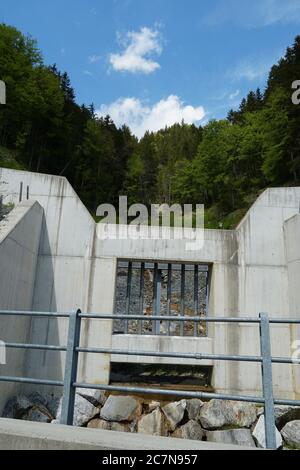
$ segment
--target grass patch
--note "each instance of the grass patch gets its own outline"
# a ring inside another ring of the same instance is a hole
[[[8,149],[6,147],[0,146],[0,167],[18,170],[26,170],[26,167],[18,162],[18,158],[17,151]]]

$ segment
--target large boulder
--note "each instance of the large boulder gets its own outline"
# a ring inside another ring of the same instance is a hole
[[[17,395],[12,397],[5,403],[4,410],[3,409],[2,417],[19,419],[22,419],[26,412],[30,410],[30,409],[34,404],[27,396],[23,395]]]
[[[187,439],[194,440],[202,440],[204,436],[204,432],[198,422],[194,420],[190,420],[185,424],[181,426],[174,431],[172,435],[172,437]]]
[[[226,430],[221,430],[207,431],[206,434],[207,441],[212,442],[230,444],[243,446],[250,447],[256,447],[250,431],[249,429],[230,429]]]
[[[116,422],[125,421],[132,421],[141,415],[142,407],[140,401],[133,397],[129,396],[124,396],[110,395],[101,410],[100,417],[108,421],[118,421]]]
[[[252,432],[252,435],[258,447],[262,448],[266,448],[265,427],[265,419],[264,415],[261,415],[256,423]],[[276,429],[276,447],[278,448],[282,446],[282,438],[277,428]]]
[[[186,400],[181,400],[176,402],[172,402],[166,405],[162,408],[162,410],[165,415],[167,419],[168,424],[171,431],[174,431],[177,425],[183,420],[184,414],[186,407]]]
[[[281,405],[276,405],[274,410],[275,412],[275,420],[277,428],[280,430],[285,426],[285,424],[291,421],[299,420],[300,418],[300,407]]]
[[[106,400],[106,396],[105,391],[94,389],[77,388],[76,391],[77,394],[84,398],[91,403],[96,407],[101,408],[104,404]]]
[[[34,406],[27,411],[22,418],[23,420],[40,422],[49,423],[53,420],[53,417],[47,408],[42,405],[36,405],[38,406]]]
[[[199,419],[203,428],[208,429],[215,429],[230,426],[234,426],[238,428],[243,427],[250,427],[255,421],[257,417],[257,409],[254,404],[235,401],[212,399],[201,407]]]
[[[198,418],[200,411],[201,408],[204,404],[204,402],[199,399],[195,398],[191,398],[193,399],[187,399],[186,402],[186,408],[188,415],[189,420],[195,420]]]
[[[285,425],[281,431],[283,438],[287,445],[291,447],[296,449],[300,449],[300,420],[296,420],[289,422]]]
[[[158,407],[149,414],[142,416],[138,422],[137,427],[137,432],[139,433],[155,435],[162,436],[168,436],[168,429],[166,423],[165,416]]]
[[[57,415],[57,411],[59,407],[60,397],[50,394],[41,395],[39,392],[33,392],[25,395],[17,395],[10,398],[5,405],[2,416],[4,417],[34,421],[45,422],[51,421]]]
[[[73,426],[83,426],[87,424],[90,420],[99,414],[100,410],[96,407],[89,401],[84,398],[80,395],[76,393],[75,398],[74,412],[73,419]],[[61,398],[56,417],[55,423],[59,423],[61,418],[62,398]]]

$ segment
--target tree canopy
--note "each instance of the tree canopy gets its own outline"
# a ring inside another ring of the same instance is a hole
[[[296,38],[294,44],[288,48],[284,57],[271,68],[265,90],[250,91],[242,101],[238,110],[230,110],[226,119],[209,121],[204,127],[179,123],[156,132],[148,132],[138,141],[127,126],[118,128],[109,116],[101,118],[96,115],[93,104],[81,105],[76,102],[76,96],[67,73],[59,71],[56,65],[45,65],[35,39],[24,35],[15,28],[0,23],[0,79],[6,83],[7,95],[7,104],[0,107],[0,148],[13,153],[18,164],[29,170],[66,176],[90,211],[94,214],[97,206],[104,202],[117,204],[119,194],[126,194],[130,203],[204,203],[210,212],[215,214],[216,223],[232,213],[245,209],[266,186],[279,185],[300,185],[300,107],[292,104],[292,82],[300,78],[300,36]]]

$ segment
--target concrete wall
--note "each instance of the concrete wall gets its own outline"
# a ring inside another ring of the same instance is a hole
[[[52,425],[45,423],[30,422],[26,421],[0,418],[0,450],[92,450],[96,451],[119,450],[131,451],[136,450],[176,450],[178,451],[187,450],[259,450],[260,449],[234,445],[175,438],[173,437],[151,436],[144,434],[110,431],[98,429],[75,427],[56,424]],[[99,461],[101,466],[101,455],[99,455]]]
[[[258,316],[262,310],[273,316],[299,315],[298,307],[299,303],[296,280],[299,268],[297,254],[287,254],[287,248],[297,245],[298,226],[294,225],[289,228],[286,220],[299,212],[300,188],[275,188],[265,191],[251,208],[236,230],[204,230],[204,244],[196,251],[187,251],[186,240],[100,240],[97,236],[96,224],[69,184],[64,178],[3,169],[0,172],[0,182],[7,182],[6,202],[18,200],[20,182],[29,187],[31,197],[43,207],[44,213],[32,306],[37,310],[67,311],[78,308],[88,312],[113,312],[117,259],[193,262],[209,264],[210,269],[209,314],[213,316]],[[258,326],[241,324],[229,325],[225,323],[209,324],[208,338],[155,337],[151,335],[141,338],[135,335],[112,335],[112,322],[84,320],[82,327],[82,344],[92,346],[190,352],[206,352],[236,354],[260,354]],[[261,392],[260,365],[215,361],[214,365],[213,384],[218,391],[230,391],[240,393],[256,394]],[[62,378],[64,365],[64,354],[49,352],[42,354],[32,352],[27,359],[27,374],[55,378]],[[108,382],[110,359],[114,361],[135,361],[131,358],[88,355],[80,358],[79,379],[92,382]],[[30,332],[31,341],[52,344],[64,344],[66,340],[66,322],[40,319],[32,322]],[[295,397],[299,395],[299,377],[295,375],[294,367],[274,366],[274,387],[276,396]],[[291,341],[299,334],[288,326],[277,326],[272,328],[272,342],[273,354],[290,356],[291,351]],[[171,359],[159,359],[161,363],[170,363]],[[180,359],[178,363],[189,363]]]
[[[285,243],[287,263],[288,273],[289,298],[290,308],[290,316],[299,318],[300,292],[299,286],[300,280],[300,215],[296,214],[284,223]],[[291,347],[290,354],[296,353],[298,360],[300,357],[300,325],[293,325],[289,327],[290,329],[290,339]],[[292,374],[293,386],[297,394],[300,396],[300,365],[292,365]]]
[[[42,311],[70,311],[79,308],[87,312],[94,311],[112,313],[114,301],[116,257],[96,257],[95,252],[96,224],[66,179],[62,177],[5,169],[0,169],[0,181],[5,189],[4,202],[18,204],[19,199],[20,183],[23,183],[24,195],[28,185],[31,198],[37,200],[44,210],[44,217],[42,225],[32,306],[19,305],[19,307]],[[27,356],[27,375],[44,378],[62,379],[64,371],[64,353],[50,351],[44,352],[30,351]],[[67,320],[36,318],[31,322],[29,336],[31,343],[66,344],[67,336]],[[110,361],[108,356],[90,355],[81,354],[79,364],[79,380],[100,382],[108,382]],[[86,346],[111,347],[111,322],[91,321],[85,320],[82,325],[82,344]],[[26,389],[35,388],[27,385]]]
[[[26,201],[12,210],[0,224],[0,309],[5,310],[32,310],[36,269],[43,215],[43,209],[36,201]],[[27,342],[29,338],[30,326],[30,318],[26,317],[8,317],[0,315],[0,340],[7,342]],[[24,373],[25,365],[24,361],[25,355],[24,351],[15,349],[6,349],[6,364],[0,367],[0,374],[22,376]],[[0,411],[6,400],[18,386],[10,383],[1,383],[0,406]]]
[[[262,312],[268,312],[271,317],[289,317],[292,313],[299,317],[299,308],[291,312],[288,272],[288,265],[286,255],[286,247],[284,233],[284,222],[299,211],[300,193],[300,188],[273,188],[264,191],[249,211],[237,229],[238,249],[238,274],[239,316],[248,315],[255,316]],[[273,365],[274,394],[279,397],[284,396],[293,398],[297,392],[293,376],[293,368],[280,365]],[[272,354],[279,356],[290,356],[291,352],[290,325],[273,325],[271,330]],[[242,364],[236,366],[237,387],[254,388],[258,389],[261,383],[260,376],[260,367],[254,365],[246,367]],[[256,327],[247,326],[247,333],[235,335],[239,344],[238,349],[253,354],[259,351],[259,344],[254,338],[258,338],[258,332]],[[254,369],[250,377],[248,371]]]

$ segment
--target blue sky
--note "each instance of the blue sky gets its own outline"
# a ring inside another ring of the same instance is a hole
[[[29,33],[37,40],[46,64],[56,63],[59,69],[68,72],[79,103],[93,104],[100,114],[110,113],[119,126],[125,121],[139,137],[147,129],[153,130],[183,119],[187,122],[204,123],[209,119],[225,117],[229,109],[238,105],[242,97],[257,86],[264,88],[269,68],[284,54],[286,48],[300,32],[300,0],[84,0],[45,1],[35,0],[1,1],[0,21],[15,26],[24,33]]]

